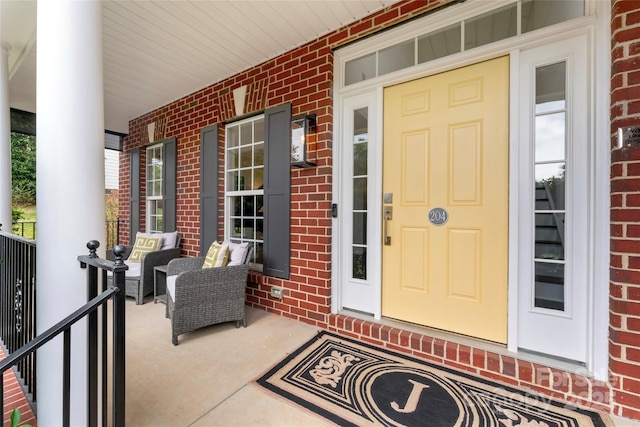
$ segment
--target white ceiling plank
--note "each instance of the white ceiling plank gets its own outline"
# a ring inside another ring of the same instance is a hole
[[[393,4],[396,0],[230,0],[206,1],[177,0],[103,0],[103,52],[105,107],[105,125],[108,130],[127,133],[128,121],[247,69],[363,17],[372,12]],[[7,43],[11,40],[13,47],[9,54],[10,64],[16,64],[15,71],[10,77],[10,106],[35,113],[36,44],[34,40],[36,17],[36,0],[0,0],[1,41]]]

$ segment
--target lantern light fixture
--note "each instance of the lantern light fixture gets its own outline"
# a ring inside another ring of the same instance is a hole
[[[293,117],[291,121],[291,165],[302,168],[312,167],[316,165],[315,161],[316,149],[315,151],[316,114],[308,114],[299,116]]]

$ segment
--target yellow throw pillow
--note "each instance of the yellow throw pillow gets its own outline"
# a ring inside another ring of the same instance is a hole
[[[227,263],[229,255],[229,245],[221,244],[216,241],[214,241],[211,245],[206,255],[202,268],[212,268],[225,266]]]
[[[128,261],[135,262],[141,262],[143,256],[148,253],[156,251],[162,246],[163,238],[159,237],[153,237],[137,236],[135,242],[134,246],[128,259]]]

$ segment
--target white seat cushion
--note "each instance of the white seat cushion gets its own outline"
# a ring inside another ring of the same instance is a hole
[[[166,281],[166,288],[167,294],[171,296],[172,300],[175,301],[175,286],[177,275],[173,275],[171,276],[167,276]]]
[[[125,262],[125,264],[130,268],[126,271],[125,276],[128,277],[135,277],[140,276],[141,272],[141,263],[139,262]]]
[[[136,277],[140,276],[141,272],[141,263],[139,262],[134,262],[126,261],[125,263],[129,268],[125,273],[125,277]],[[112,276],[112,272],[108,270],[107,274],[110,278]]]

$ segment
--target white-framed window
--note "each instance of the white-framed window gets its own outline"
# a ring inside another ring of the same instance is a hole
[[[163,232],[163,144],[157,144],[147,148],[146,153],[146,228],[147,232]]]
[[[225,238],[235,243],[249,242],[254,250],[251,262],[258,264],[263,263],[264,231],[264,156],[265,150],[264,135],[264,115],[259,115],[225,126],[225,157],[226,161],[225,174]]]

